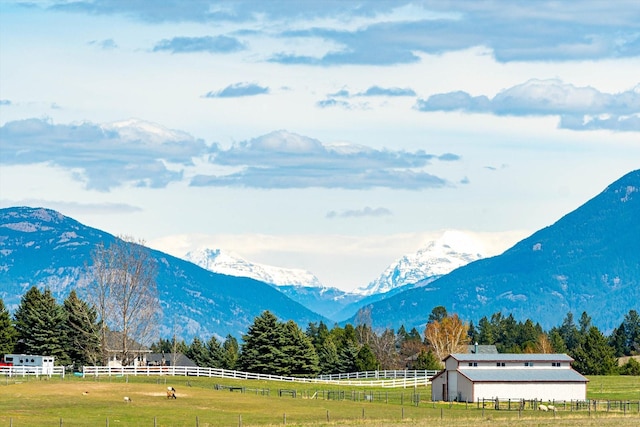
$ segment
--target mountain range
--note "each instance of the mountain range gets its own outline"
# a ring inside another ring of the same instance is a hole
[[[458,313],[462,319],[479,319],[497,312],[512,313],[517,320],[529,318],[547,328],[560,325],[567,313],[571,312],[578,317],[584,310],[592,319],[592,323],[607,331],[618,326],[627,312],[640,306],[640,169],[629,173],[610,185],[602,192],[555,223],[538,231],[498,256],[482,259],[461,267],[438,279],[397,294],[366,306],[375,327],[423,326],[432,307],[442,305],[451,313]]]
[[[157,265],[157,275],[156,279],[163,316],[160,332],[162,337],[170,336],[174,333],[187,339],[197,336],[208,338],[213,335],[223,338],[228,334],[240,337],[257,316],[267,309],[283,320],[291,319],[302,325],[320,321],[329,322],[329,320],[294,301],[267,284],[253,279],[213,273],[194,264],[150,248],[151,254]],[[56,299],[61,302],[72,289],[76,289],[81,297],[85,295],[84,288],[86,266],[91,264],[91,253],[99,242],[107,246],[117,238],[103,231],[86,226],[55,211],[43,208],[18,207],[0,209],[0,296],[11,312],[17,307],[23,294],[33,285],[49,288]]]
[[[428,281],[434,280],[463,265],[483,257],[480,253],[484,251],[481,240],[459,231],[450,230],[443,233],[441,237],[428,243],[414,254],[405,255],[393,263],[376,279],[367,285],[348,292],[332,287],[325,287],[315,275],[308,271],[300,269],[290,269],[249,262],[237,254],[217,249],[203,249],[187,253],[183,258],[213,272],[242,277],[249,277],[272,285],[293,300],[335,321],[343,320],[354,314],[362,306],[379,300],[411,287],[419,282],[423,284]]]
[[[370,284],[350,293],[323,286],[311,273],[301,270],[285,270],[251,263],[215,250],[187,256],[192,262],[150,249],[158,267],[157,283],[164,316],[160,333],[165,337],[175,333],[183,338],[233,335],[239,337],[259,314],[268,309],[282,320],[293,320],[301,326],[320,321],[331,325],[336,320],[355,323],[357,309],[366,308],[374,327],[423,327],[432,308],[440,305],[466,319],[475,321],[496,312],[511,313],[518,319],[530,318],[546,328],[559,325],[567,312],[587,312],[595,325],[606,330],[617,326],[629,309],[637,309],[640,298],[640,169],[629,173],[607,187],[604,191],[553,224],[529,236],[498,256],[484,258],[480,247],[453,233],[429,244],[414,254],[401,257]],[[83,296],[83,282],[92,251],[98,243],[108,244],[117,238],[107,232],[86,226],[55,211],[43,208],[15,207],[0,209],[0,296],[10,310],[15,310],[23,294],[32,286],[47,287],[60,302],[73,287]]]

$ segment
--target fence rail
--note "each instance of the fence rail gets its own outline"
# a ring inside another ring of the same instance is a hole
[[[37,377],[41,376],[45,376],[50,377],[54,375],[59,375],[64,377],[65,373],[65,368],[62,366],[49,367],[21,366],[0,366],[0,375],[4,375],[9,377],[20,376],[34,375]]]
[[[120,367],[87,366],[83,368],[83,376],[123,376],[127,375],[138,376],[187,376],[217,378],[238,379],[271,380],[276,381],[321,384],[328,384],[375,387],[402,388],[425,386],[430,383],[431,376],[421,376],[407,377],[384,380],[367,379],[363,377],[359,380],[343,379],[345,380],[333,379],[290,377],[254,373],[214,368],[170,366],[130,366]]]
[[[422,378],[426,377],[431,378],[439,372],[438,370],[377,370],[375,371],[370,371],[346,373],[332,374],[320,375],[319,378],[325,380],[366,379],[387,379],[410,378]]]

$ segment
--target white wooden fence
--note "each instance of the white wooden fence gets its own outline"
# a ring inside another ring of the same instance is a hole
[[[325,380],[364,379],[388,379],[411,378],[422,378],[426,377],[431,378],[441,371],[435,370],[377,370],[375,371],[368,371],[347,373],[331,374],[320,375],[319,378]]]
[[[335,379],[309,378],[289,377],[254,373],[214,368],[169,366],[130,366],[120,367],[87,366],[83,368],[83,376],[124,376],[128,375],[137,376],[186,376],[220,378],[265,380],[320,384],[334,384],[356,386],[403,388],[423,386],[430,384],[431,376],[423,376],[405,377],[386,380],[361,378],[356,380],[347,379],[343,380]],[[374,375],[368,378],[376,378]]]
[[[0,375],[11,377],[20,376],[34,375],[37,377],[41,376],[45,376],[50,377],[54,375],[59,375],[64,377],[65,373],[65,368],[62,366],[47,367],[21,366],[0,366]]]

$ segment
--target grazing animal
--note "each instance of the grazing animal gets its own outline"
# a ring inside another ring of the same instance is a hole
[[[90,394],[89,393],[88,391],[85,391],[81,394],[86,395]]]
[[[542,404],[538,406],[538,409],[541,411],[546,412],[548,411],[548,407],[544,405],[542,405]]]
[[[177,399],[176,392],[176,390],[172,387],[168,387],[167,390],[167,398],[170,399],[170,398]]]
[[[547,405],[548,410],[551,411],[555,412],[556,411],[556,407],[553,405]]]
[[[126,396],[124,398],[124,402],[127,403],[133,402],[132,401],[132,399],[130,397]]]

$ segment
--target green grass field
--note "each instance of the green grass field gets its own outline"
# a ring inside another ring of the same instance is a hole
[[[0,382],[0,426],[22,427],[53,426],[261,426],[291,425],[296,426],[424,426],[428,425],[449,426],[485,425],[500,426],[516,425],[521,426],[635,426],[640,425],[640,415],[637,403],[640,399],[640,377],[616,377],[590,377],[588,398],[602,400],[630,400],[635,401],[626,414],[618,410],[608,412],[603,409],[596,412],[559,410],[556,414],[531,411],[480,410],[475,404],[446,404],[430,402],[430,388],[404,389],[371,389],[255,381],[175,377],[102,377],[98,380],[73,377],[48,379],[31,377],[3,378]],[[215,384],[246,387],[245,392],[214,389]],[[166,397],[166,386],[176,387],[178,399],[173,400]],[[280,389],[296,389],[296,397],[278,395]],[[132,402],[124,403],[124,396],[130,397]]]

